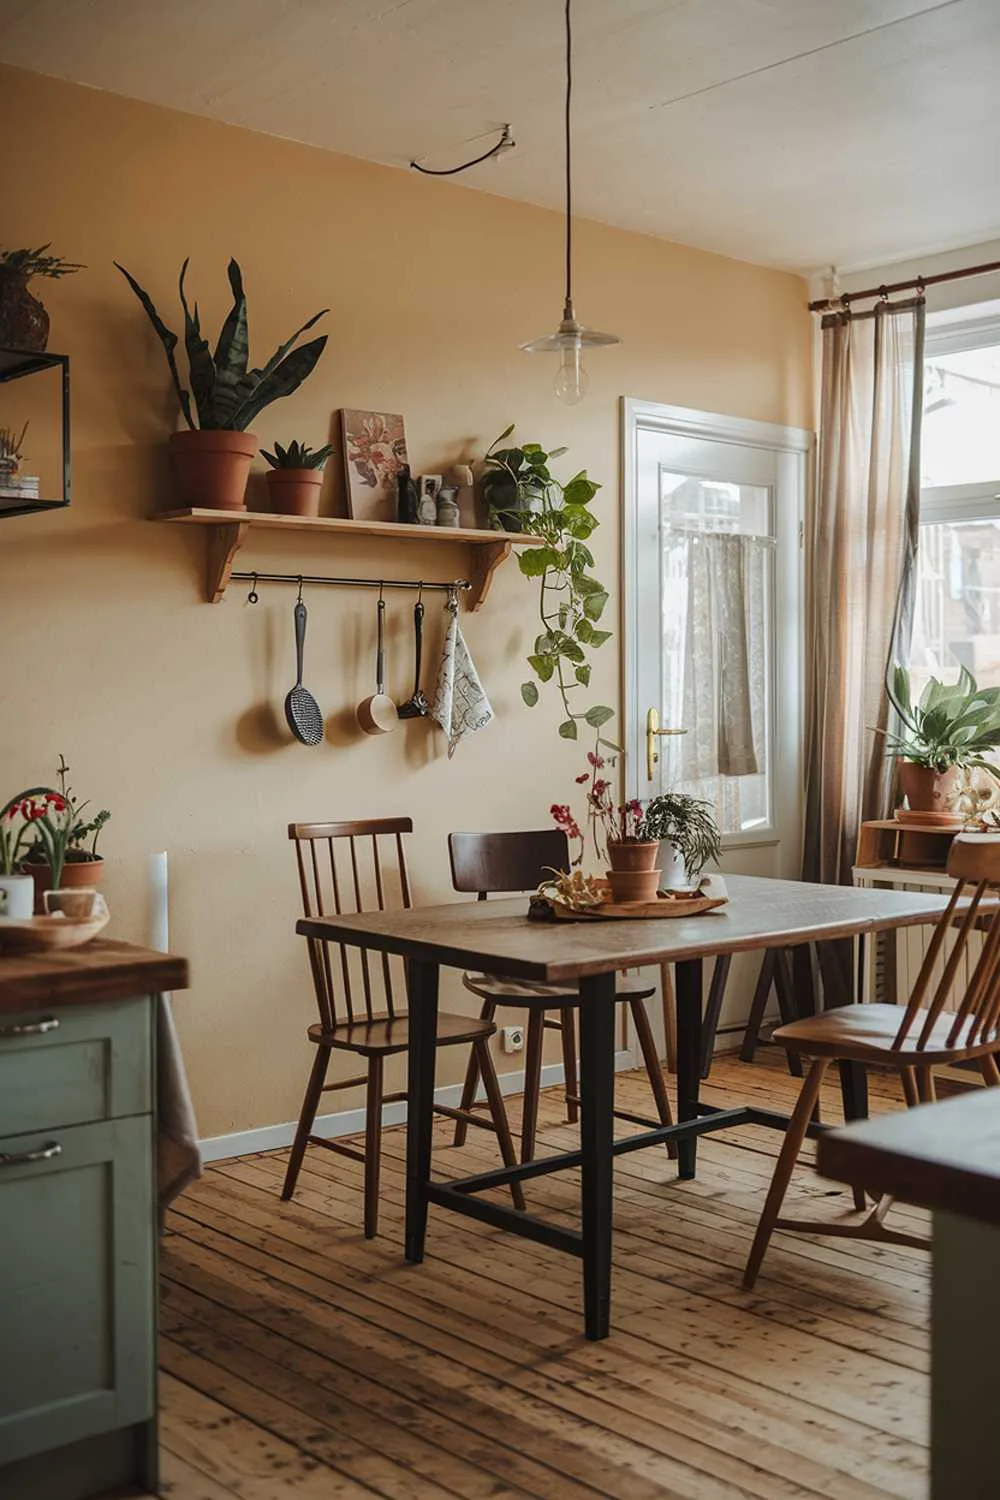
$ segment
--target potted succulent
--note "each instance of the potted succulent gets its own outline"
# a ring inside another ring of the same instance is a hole
[[[266,477],[271,508],[279,513],[302,516],[318,516],[323,469],[333,450],[333,445],[327,445],[314,452],[306,445],[293,440],[286,449],[276,442],[273,453],[262,449],[262,455],[270,467]]]
[[[47,347],[49,332],[49,315],[43,304],[28,291],[28,284],[35,277],[57,279],[85,268],[46,253],[51,246],[47,244],[35,249],[0,251],[0,347],[22,351],[43,352]]]
[[[906,668],[896,665],[887,677],[887,694],[901,722],[902,732],[886,733],[887,747],[898,759],[899,787],[911,811],[930,814],[930,821],[962,819],[956,807],[969,771],[979,768],[996,775],[996,767],[986,756],[1000,746],[1000,688],[979,688],[974,677],[963,665],[956,683],[947,684],[931,676],[915,704],[911,698],[910,675]]]
[[[33,877],[35,889],[34,910],[43,912],[45,895],[49,890],[96,888],[102,880],[104,859],[97,851],[98,838],[112,815],[105,808],[89,819],[83,816],[88,803],[77,802],[67,781],[69,768],[61,755],[58,771],[59,790],[25,794],[30,802],[28,818],[34,837],[22,860],[21,869]]]
[[[721,837],[709,804],[705,801],[683,793],[664,793],[650,800],[646,807],[639,825],[639,836],[655,841],[662,858],[661,889],[688,890],[696,887],[706,863],[719,861],[721,853]]]
[[[259,368],[249,368],[247,308],[240,267],[232,258],[227,271],[234,302],[221,330],[214,353],[202,335],[197,304],[191,312],[183,290],[188,261],[181,266],[179,289],[184,318],[190,392],[182,386],[174,352],[179,339],[163,322],[149,296],[124,267],[114,262],[134,290],[163,346],[187,430],[173,433],[170,439],[175,468],[188,505],[239,511],[245,509],[245,491],[251,463],[257,451],[257,438],[248,429],[258,414],[275,400],[293,393],[313,370],[327,342],[325,335],[295,348],[298,338],[324,316],[326,308],[312,317]]]

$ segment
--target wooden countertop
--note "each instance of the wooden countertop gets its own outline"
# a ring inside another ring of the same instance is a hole
[[[79,949],[43,955],[0,957],[0,1015],[66,1004],[84,1004],[187,988],[188,980],[187,960],[119,941],[98,939]]]
[[[976,1091],[938,1103],[895,1112],[824,1134],[818,1141],[817,1165],[823,1175],[897,1197],[905,1202],[933,1210],[940,1210],[1000,1226],[1000,1087]]]

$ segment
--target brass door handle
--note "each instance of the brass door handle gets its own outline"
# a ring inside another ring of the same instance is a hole
[[[655,707],[650,707],[647,712],[646,719],[646,758],[647,780],[653,782],[655,767],[659,759],[659,755],[656,745],[657,737],[666,736],[673,736],[685,734],[688,730],[681,728],[660,728],[659,713]]]

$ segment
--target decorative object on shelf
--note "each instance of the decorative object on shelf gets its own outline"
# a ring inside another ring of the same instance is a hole
[[[287,450],[275,442],[273,453],[262,449],[262,455],[270,467],[266,477],[272,509],[278,513],[303,516],[318,516],[324,466],[333,451],[333,446],[328,444],[314,452],[306,445],[293,440]]]
[[[399,719],[422,718],[430,715],[430,706],[421,686],[423,624],[425,609],[422,600],[423,585],[414,607],[413,617],[415,662],[414,667],[414,685],[410,697],[403,703],[399,705],[398,713]]]
[[[511,424],[490,448],[488,473],[506,473],[508,484],[496,497],[511,499],[511,480],[519,498],[525,498],[533,507],[515,511],[519,532],[540,538],[543,545],[517,557],[519,568],[526,577],[540,579],[539,607],[542,629],[527,660],[540,683],[555,682],[566,715],[557,730],[563,739],[577,740],[579,720],[596,730],[599,744],[616,751],[616,744],[599,736],[602,726],[615,716],[612,708],[597,704],[581,712],[574,710],[571,694],[589,688],[592,668],[586,654],[611,639],[611,633],[597,628],[610,596],[593,574],[594,557],[586,543],[599,523],[589,506],[600,487],[583,469],[564,485],[548,470],[549,459],[564,454],[565,448],[546,452],[536,443],[505,450],[496,449],[515,430]],[[521,685],[521,697],[529,708],[539,703],[537,682],[529,681]],[[492,523],[503,525],[506,511],[490,509]]]
[[[27,422],[18,439],[9,429],[5,435],[6,462],[0,470],[0,516],[8,518],[18,515],[64,508],[70,501],[70,444],[69,361],[66,355],[26,352],[0,346],[0,387],[31,375],[59,371],[61,384],[60,463],[62,495],[58,498],[42,498],[38,478],[18,473],[11,483],[11,457],[20,465],[20,454],[12,452],[13,448],[20,448],[27,430]],[[2,474],[5,468],[8,478],[6,485]]]
[[[365,734],[380,735],[394,730],[400,714],[394,702],[384,691],[384,639],[385,603],[381,591],[377,604],[376,692],[361,702],[357,709],[358,723]]]
[[[23,445],[30,424],[26,421],[19,434],[10,428],[0,427],[0,509],[6,508],[8,504],[16,506],[26,501],[37,501],[40,497],[40,477],[22,474],[20,466],[23,459]]]
[[[442,486],[442,475],[425,475],[419,477],[417,481],[418,496],[417,515],[418,524],[434,527],[437,523],[437,499]]]
[[[45,895],[48,891],[98,887],[103,876],[104,860],[96,851],[101,832],[112,816],[105,808],[88,819],[83,816],[90,802],[77,802],[68,781],[69,767],[61,754],[57,774],[60,788],[19,794],[29,805],[28,818],[32,826],[33,839],[25,852],[20,868],[32,876],[35,888],[34,909],[36,913],[43,912]]]
[[[300,577],[298,598],[294,607],[294,626],[297,673],[296,683],[286,696],[284,708],[286,721],[291,732],[300,743],[312,746],[321,743],[324,733],[323,717],[315,698],[303,685],[304,651],[307,621],[307,610],[302,597],[302,581]]]
[[[396,520],[402,524],[415,524],[417,520],[419,497],[416,482],[412,475],[408,464],[402,464],[397,475],[397,507]]]
[[[396,519],[398,507],[398,479],[402,467],[408,464],[403,416],[394,414],[342,409],[340,413],[348,507],[352,519],[372,521],[392,521]]]
[[[452,592],[446,605],[450,618],[435,688],[432,716],[446,734],[448,745],[448,759],[452,758],[461,741],[489,724],[494,714],[458,624],[458,597]]]
[[[587,392],[588,379],[582,363],[582,350],[586,348],[614,345],[621,342],[618,336],[583,327],[576,319],[572,293],[572,134],[571,130],[572,60],[571,0],[565,0],[564,15],[565,37],[565,98],[564,119],[565,155],[565,288],[562,318],[555,333],[521,344],[520,348],[526,352],[559,353],[560,363],[554,386],[557,397],[567,404],[577,404]]]
[[[93,941],[108,925],[110,914],[104,897],[97,891],[72,891],[46,892],[46,902],[52,907],[45,914],[9,922],[0,922],[0,951],[9,955],[74,949]],[[86,907],[80,906],[80,898],[85,898]]]
[[[44,352],[47,347],[50,325],[49,315],[43,304],[28,291],[28,284],[35,277],[57,279],[85,268],[82,264],[71,263],[47,254],[50,244],[36,248],[0,252],[0,347],[27,352]]]
[[[161,319],[150,297],[124,267],[115,262],[139,300],[162,344],[187,430],[173,433],[170,438],[175,470],[189,505],[236,511],[245,510],[245,491],[251,463],[257,451],[257,438],[247,430],[261,411],[278,399],[292,394],[312,372],[328,340],[324,335],[295,348],[298,339],[329,311],[325,308],[311,318],[259,368],[248,368],[247,304],[240,267],[234,258],[229,261],[228,276],[234,302],[221,330],[214,354],[201,334],[197,303],[192,314],[185,298],[184,283],[189,261],[185,258],[179,278],[179,293],[184,316],[190,392],[182,386],[174,352],[179,339]]]
[[[1000,746],[1000,688],[979,688],[974,677],[963,665],[956,683],[948,684],[930,676],[916,703],[911,702],[910,671],[897,663],[886,676],[886,691],[903,727],[902,734],[887,733],[887,749],[898,758],[899,786],[910,811],[955,816],[960,826],[968,812],[959,805],[972,770],[977,769],[993,776],[996,771],[985,755]]]
[[[446,482],[442,484],[437,497],[436,526],[454,529],[460,527],[460,512],[458,497],[461,490],[473,486],[472,470],[466,465],[456,465],[451,468],[444,477]]]
[[[661,849],[662,868],[661,889],[690,891],[696,888],[705,865],[721,858],[721,836],[708,802],[686,794],[670,792],[653,797],[646,805],[640,825],[642,836],[657,841]]]

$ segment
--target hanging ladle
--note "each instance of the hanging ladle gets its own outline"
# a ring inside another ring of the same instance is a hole
[[[406,719],[429,716],[430,706],[420,686],[422,658],[422,637],[424,610],[421,585],[413,615],[414,623],[415,660],[413,691],[410,696],[398,709],[399,718]]]
[[[385,605],[380,589],[377,611],[376,693],[367,698],[358,706],[357,716],[360,727],[365,733],[373,735],[391,732],[396,726],[399,715],[396,704],[384,691],[384,627]]]

